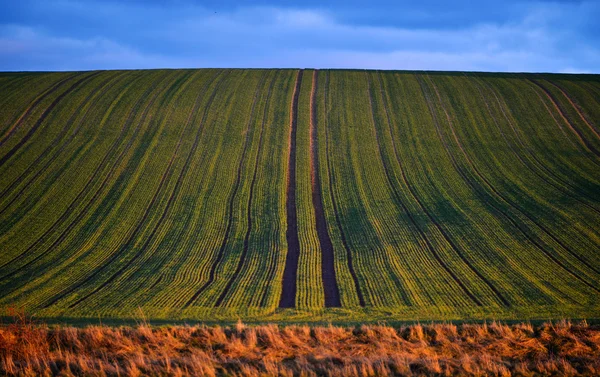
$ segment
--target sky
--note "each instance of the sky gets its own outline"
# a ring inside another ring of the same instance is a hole
[[[334,68],[581,73],[600,73],[600,1],[459,0],[455,1],[426,0],[412,1],[396,0],[280,1],[208,0],[123,0],[119,1],[57,0],[0,0],[0,71],[37,71],[115,69],[229,67],[234,68]]]

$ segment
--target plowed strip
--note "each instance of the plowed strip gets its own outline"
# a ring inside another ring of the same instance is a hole
[[[288,248],[282,282],[282,290],[280,300],[279,307],[284,308],[288,308],[295,307],[295,301],[297,281],[297,271],[300,251],[297,224],[296,199],[296,176],[295,172],[296,156],[296,135],[297,123],[298,101],[303,73],[303,70],[299,70],[297,77],[291,105],[290,120],[289,153],[286,208],[287,212],[287,225],[286,236]]]
[[[267,119],[270,99],[273,87],[277,78],[277,73],[272,80],[268,90],[266,100],[258,143],[258,149],[254,165],[254,169],[247,206],[247,218],[248,226],[244,237],[243,248],[238,264],[234,273],[228,282],[225,288],[217,300],[215,306],[220,307],[232,286],[235,280],[239,275],[243,267],[248,253],[249,241],[252,229],[252,223],[251,210],[255,184],[257,176],[259,162],[262,150],[263,136],[265,125]],[[258,90],[255,96],[255,102],[258,97]],[[254,113],[254,105],[253,103],[252,114]],[[252,121],[250,120],[248,124],[250,126]]]
[[[317,231],[322,254],[322,276],[324,288],[325,307],[340,307],[341,305],[339,290],[336,278],[334,262],[334,252],[332,243],[328,231],[323,206],[321,188],[321,182],[319,172],[319,165],[317,128],[317,116],[316,95],[318,83],[318,70],[315,70],[313,74],[311,95],[310,102],[310,142],[311,156],[310,163],[312,194],[312,201],[314,209]]]
[[[189,307],[204,291],[208,286],[214,282],[216,270],[218,267],[225,254],[225,249],[230,236],[233,222],[234,208],[235,197],[236,197],[239,187],[242,175],[242,171],[248,146],[249,134],[250,134],[249,129],[253,119],[254,119],[254,110],[259,97],[264,81],[264,76],[263,76],[255,92],[250,115],[244,131],[245,136],[243,144],[242,154],[238,165],[235,183],[229,198],[228,209],[228,214],[229,214],[225,233],[217,253],[217,257],[211,265],[209,272],[209,278],[194,294],[186,303],[183,307]]]
[[[30,139],[57,104],[66,96],[69,94],[84,82],[99,74],[101,72],[95,72],[90,75],[86,76],[77,81],[70,87],[56,98],[44,111],[32,127],[28,131],[22,139],[11,149],[3,156],[0,159],[0,166],[2,166]],[[19,123],[22,119],[20,117]]]
[[[339,208],[333,190],[333,180],[332,169],[329,150],[329,131],[326,105],[327,107],[327,96],[329,85],[330,71],[327,71],[327,80],[325,84],[324,94],[325,110],[325,139],[326,155],[328,174],[330,199],[332,203],[334,211],[337,226],[341,236],[341,240],[345,250],[348,263],[348,268],[353,280],[360,306],[364,308],[365,304],[364,297],[354,267],[353,258],[344,233],[339,215]]]
[[[403,210],[408,216],[411,222],[419,234],[421,239],[425,242],[428,248],[438,263],[472,301],[478,306],[482,306],[481,302],[465,285],[462,281],[445,262],[431,243],[423,231],[418,225],[408,207],[403,203],[389,172],[389,168],[385,162],[379,138],[377,137],[378,148],[388,182],[393,192],[397,202],[400,204]],[[423,211],[444,237],[448,243],[468,266],[472,269],[474,269],[451,240],[444,230],[422,203],[416,192],[407,179],[400,157],[395,144],[393,141],[393,136],[390,116],[386,97],[383,91],[383,82],[379,71],[378,76],[383,99],[383,106],[385,111],[388,128],[396,160],[400,168],[402,178],[410,193]],[[375,128],[375,117],[373,111],[373,101],[370,92],[369,94],[371,106],[372,120]],[[504,304],[508,307],[508,303],[500,294],[499,297]],[[370,78],[367,78],[370,88]]]

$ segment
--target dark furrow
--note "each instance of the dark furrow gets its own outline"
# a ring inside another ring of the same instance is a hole
[[[187,156],[184,164],[175,182],[175,186],[171,192],[161,215],[143,245],[138,250],[131,259],[115,272],[108,277],[104,282],[69,306],[69,308],[73,308],[97,293],[107,286],[132,265],[146,250],[160,228],[169,212],[176,197],[177,197],[190,163],[200,141],[200,136],[203,132],[204,121],[199,126],[192,147]],[[107,267],[124,251],[130,247],[134,243],[164,187],[168,177],[172,174],[172,170],[173,164],[177,157],[185,132],[191,124],[193,117],[198,111],[203,93],[218,76],[218,74],[205,85],[205,89],[199,92],[192,110],[189,114],[184,127],[183,127],[176,146],[171,156],[168,164],[162,175],[158,186],[142,217],[139,221],[135,229],[127,240],[119,250],[113,254],[114,258],[112,257],[91,275],[82,285],[89,281],[102,270]],[[222,81],[216,87],[209,98],[207,108],[211,105],[214,98]]]
[[[588,282],[574,272],[561,262],[549,252],[535,239],[527,232],[515,221],[509,216],[491,203],[490,204],[493,208],[506,219],[516,228],[520,231],[522,235],[528,239],[536,248],[571,275],[584,284],[596,291],[600,292],[599,288]],[[483,98],[491,118],[496,124],[499,129],[500,127],[492,114],[488,104],[488,103],[480,89],[479,92]],[[525,164],[525,163],[507,140],[503,132],[501,131],[507,143],[511,149],[517,156],[517,158]],[[525,165],[531,170],[534,171],[529,165]],[[545,180],[544,180],[546,183],[551,183]],[[540,176],[540,178],[544,178]]]
[[[78,72],[77,74],[71,75],[59,81],[51,87],[37,97],[26,109],[13,124],[2,137],[0,140],[0,148],[12,134],[22,123],[26,117],[30,115],[34,108],[42,101],[57,90],[66,82],[80,74]]]
[[[288,248],[282,282],[282,288],[279,306],[281,308],[291,308],[295,307],[295,302],[297,283],[297,271],[300,251],[297,224],[296,199],[296,176],[295,172],[296,158],[296,139],[297,123],[298,101],[303,72],[302,68],[298,73],[297,77],[291,105],[290,122],[289,153],[286,208],[287,216],[287,225],[286,236]]]
[[[161,274],[157,280],[148,288],[148,292],[151,292],[153,288],[155,288],[162,280],[164,275]]]
[[[325,141],[327,169],[329,184],[330,199],[332,203],[337,226],[340,233],[342,243],[346,252],[347,262],[349,271],[352,277],[357,294],[360,306],[365,307],[365,301],[354,266],[352,254],[344,233],[339,215],[339,208],[333,190],[333,176],[329,148],[329,126],[327,110],[327,97],[330,79],[330,71],[327,70],[326,81],[324,88],[324,92],[325,136]]]
[[[472,183],[466,176],[455,160],[444,138],[431,100],[425,90],[424,84],[416,74],[415,76],[420,85],[427,104],[433,119],[436,130],[454,166],[456,171],[460,174],[464,181],[468,183],[474,190],[478,191]],[[491,282],[486,278],[473,266],[471,264],[461,252],[459,256],[464,263],[468,265],[471,270],[493,290],[496,295],[501,299],[506,306],[510,306],[509,302],[505,299]],[[449,236],[444,232],[442,232],[445,238],[450,242]],[[452,247],[456,249],[456,245]]]
[[[94,178],[98,176],[108,161],[113,155],[113,153],[123,140],[123,136],[133,120],[136,110],[159,83],[158,81],[155,85],[149,87],[146,91],[138,100],[130,112],[126,120],[121,127],[120,133],[111,146],[87,181],[85,186],[77,195],[67,208],[55,222],[35,241],[26,250],[7,262],[0,266],[1,269],[8,265],[13,263],[25,256],[38,245],[42,243],[46,237],[50,235],[55,228],[62,222],[66,220],[73,212],[79,204],[80,200],[88,193],[89,189],[94,182]],[[67,228],[58,238],[62,241],[65,235],[85,213],[99,195],[99,193],[107,182],[115,168],[119,159],[118,158],[99,188],[95,193],[92,199],[89,201],[80,214]],[[12,276],[16,273],[40,258],[60,242],[57,240],[52,246],[29,262],[11,273],[0,278],[1,281],[8,277]],[[143,74],[134,79],[129,85],[143,77]],[[134,140],[130,139],[129,144]]]
[[[543,175],[529,163],[524,160],[522,156],[518,153],[513,144],[507,139],[506,135],[500,126],[497,119],[492,113],[486,97],[477,83],[474,84],[477,89],[486,106],[489,115],[498,130],[501,134],[504,140],[518,160],[530,171],[540,178],[545,183],[553,187],[553,188],[570,197],[594,212],[600,215],[600,211],[591,205],[583,201],[578,197],[548,179]]]
[[[250,115],[244,131],[245,135],[239,164],[237,169],[236,178],[228,203],[228,214],[226,230],[220,246],[217,253],[217,258],[211,265],[209,272],[209,278],[194,294],[191,299],[186,302],[183,308],[190,306],[204,291],[208,286],[214,282],[216,270],[224,256],[225,251],[232,227],[234,210],[234,204],[241,180],[243,167],[247,150],[250,131],[249,130],[254,114],[255,107],[259,96],[260,91],[263,87],[266,74],[263,74],[254,94]]]
[[[477,168],[467,154],[454,131],[449,115],[442,104],[442,107],[448,119],[448,122],[452,133],[458,145],[466,160],[476,174],[497,197],[526,217],[566,251],[595,273],[600,274],[600,272],[568,247],[561,241],[554,236],[549,230],[538,222],[519,206],[505,198],[485,177]],[[434,83],[431,82],[441,104],[442,102],[441,98]],[[448,153],[454,162],[454,157],[451,153],[445,141],[444,144]],[[500,213],[504,212],[490,202],[486,201],[493,207],[497,209]],[[464,179],[472,185],[467,177],[461,173]],[[506,213],[505,218],[511,218]],[[458,164],[454,167],[458,168]],[[440,133],[440,137],[442,137],[441,132]]]
[[[217,300],[215,306],[220,307],[232,286],[235,280],[239,275],[244,264],[247,256],[249,245],[249,240],[252,229],[252,222],[251,209],[258,169],[259,162],[262,150],[263,133],[268,115],[269,103],[273,87],[276,81],[279,71],[277,71],[273,78],[268,90],[267,94],[258,142],[258,149],[254,165],[253,176],[251,182],[249,196],[247,204],[247,220],[248,224],[243,243],[243,249],[235,271]],[[258,90],[255,96],[255,103],[258,97]],[[254,105],[253,103],[251,114],[254,114]],[[250,120],[247,127],[249,127],[252,121]]]
[[[318,141],[317,132],[317,113],[316,96],[318,84],[318,70],[315,69],[313,73],[312,86],[310,101],[310,144],[311,156],[310,163],[312,194],[312,201],[314,209],[317,232],[322,254],[321,262],[325,304],[325,307],[341,307],[339,288],[337,284],[334,261],[335,259],[333,245],[328,232],[326,220],[323,207],[320,176],[319,171]]]
[[[486,85],[493,95],[504,117],[510,126],[514,134],[516,139],[519,143],[523,150],[527,151],[529,156],[538,167],[545,172],[555,180],[568,187],[578,192],[578,194],[587,198],[592,201],[596,201],[594,198],[590,198],[587,194],[582,192],[578,190],[577,186],[572,185],[570,182],[562,178],[551,170],[540,160],[537,157],[531,150],[531,149],[527,147],[517,131],[514,124],[506,112],[504,108],[508,109],[508,105],[506,103],[502,104],[500,100],[493,87],[487,82],[483,81],[484,85]]]
[[[152,96],[150,100],[146,105],[142,113],[142,115],[134,130],[134,134],[119,154],[99,188],[95,192],[93,197],[89,200],[85,207],[63,232],[59,238],[55,243],[56,245],[64,239],[68,233],[83,217],[91,206],[96,202],[107,183],[116,171],[117,167],[135,139],[138,131],[140,127],[144,122],[150,109],[162,90],[158,90]],[[56,296],[47,303],[43,308],[47,308],[74,291],[81,285],[91,280],[91,278],[97,274],[97,269],[93,274],[87,277],[81,284],[76,287],[72,286]],[[154,88],[158,87],[158,83],[162,81],[169,76],[167,75],[153,86],[150,87],[138,101],[135,106],[131,111],[128,120],[133,119],[134,110],[150,93],[154,92]],[[124,135],[125,129],[121,129],[121,136]],[[115,252],[109,259],[116,258]],[[52,249],[51,247],[45,252]],[[165,89],[169,89],[168,85]]]
[[[380,140],[375,131],[380,156],[389,185],[392,189],[397,203],[399,203],[424,242],[438,263],[448,274],[470,299],[478,306],[483,306],[482,302],[471,292],[461,280],[444,261],[418,224],[413,215],[401,199],[401,196],[389,173],[389,168],[385,162]],[[390,116],[386,97],[383,88],[383,81],[381,76],[381,72],[377,72],[387,123],[393,149],[396,160],[400,168],[402,178],[410,193],[424,213],[440,232],[447,242],[466,265],[478,275],[486,284],[491,285],[488,281],[480,275],[465,257],[440,225],[422,203],[415,190],[409,182],[406,176],[398,151],[394,142]],[[369,76],[367,80],[369,84],[369,95],[372,119],[375,129],[376,127],[376,121],[373,109],[373,101],[370,89],[371,85]],[[506,307],[510,305],[504,298],[495,288],[490,286]]]
[[[560,115],[571,131],[576,135],[583,145],[597,157],[600,157],[600,151],[591,144],[589,142],[584,136],[568,119],[562,110],[559,106],[551,92],[550,92],[543,86],[536,81],[531,79],[527,79],[527,80],[541,89],[545,94],[551,102],[556,110]],[[592,159],[591,161],[598,165],[597,161]]]
[[[0,167],[4,165],[34,134],[50,113],[54,108],[63,98],[69,94],[84,82],[101,73],[99,70],[77,81],[70,87],[58,96],[44,111],[32,127],[28,131],[21,140],[8,151],[5,155],[0,158]]]
[[[30,174],[35,169],[37,169],[36,174],[32,177],[27,182],[0,211],[0,215],[21,196],[21,195],[39,176],[43,174],[53,161],[54,162],[59,155],[64,149],[77,135],[83,123],[89,114],[90,109],[94,106],[88,106],[75,129],[67,139],[65,137],[77,115],[81,114],[75,110],[61,131],[44,150],[28,168],[21,174],[4,190],[0,193],[0,197],[4,197],[14,190],[18,185],[22,183],[26,176]],[[102,96],[116,84],[117,78],[125,74],[123,71],[122,73],[108,78],[101,83],[98,89],[89,94],[82,103],[82,107],[98,96]],[[58,144],[59,147],[45,163],[40,168],[39,164]],[[107,84],[112,81],[111,85]]]

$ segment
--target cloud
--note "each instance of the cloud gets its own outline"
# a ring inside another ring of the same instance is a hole
[[[67,37],[57,37],[46,35],[38,30],[26,26],[12,25],[2,25],[0,29],[0,63],[2,69],[13,70],[27,69],[27,65],[35,70],[77,70],[100,69],[112,69],[121,68],[126,69],[163,67],[181,64],[181,60],[150,53],[144,53],[136,49],[102,37],[97,37],[89,39],[79,39]]]
[[[460,27],[429,24],[425,27],[355,23],[336,17],[333,10],[271,7],[240,7],[218,11],[184,2],[172,7],[157,5],[145,6],[135,3],[74,2],[66,0],[44,2],[45,11],[52,9],[58,15],[81,16],[86,24],[80,28],[55,24],[42,27],[23,24],[0,25],[0,69],[67,69],[189,67],[306,67],[507,71],[600,72],[598,40],[585,34],[600,8],[591,3],[510,3],[506,6],[519,15],[502,21],[471,22]],[[110,19],[111,28],[104,26]]]

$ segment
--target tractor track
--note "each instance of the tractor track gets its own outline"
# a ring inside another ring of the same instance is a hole
[[[291,308],[295,307],[295,302],[297,286],[297,271],[300,253],[300,249],[297,225],[296,198],[296,140],[297,122],[298,102],[303,74],[304,70],[300,69],[296,78],[295,87],[291,104],[290,121],[289,146],[288,174],[286,200],[287,225],[286,236],[288,247],[282,281],[282,288],[279,305],[280,308]]]
[[[318,70],[314,70],[313,74],[311,95],[310,100],[310,149],[311,153],[310,166],[312,193],[312,200],[315,216],[315,221],[322,254],[321,265],[325,304],[326,307],[341,307],[340,294],[337,282],[334,262],[335,260],[333,245],[329,235],[323,206],[320,175],[319,170],[318,140],[317,129],[317,114],[316,95],[318,87]]]

